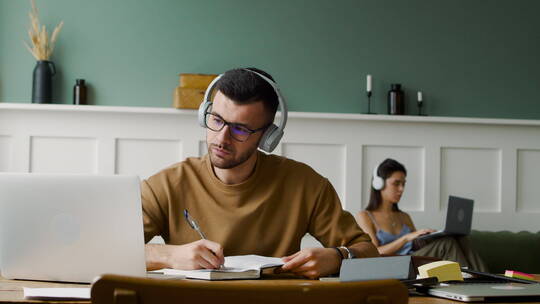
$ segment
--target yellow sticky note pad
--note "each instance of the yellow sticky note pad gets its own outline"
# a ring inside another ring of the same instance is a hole
[[[455,280],[463,281],[463,277],[461,271],[460,265],[456,262],[448,261],[437,261],[420,266],[418,268],[419,278],[436,277],[441,282]]]

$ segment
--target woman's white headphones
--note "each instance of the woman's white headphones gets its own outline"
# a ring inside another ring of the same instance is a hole
[[[384,188],[385,180],[381,177],[378,174],[378,169],[380,165],[380,164],[374,168],[373,173],[372,187],[376,190],[380,190]]]
[[[277,126],[273,123],[269,126],[263,134],[259,143],[259,149],[269,153],[273,151],[283,136],[288,114],[286,103],[276,84],[269,78],[259,73],[249,69],[242,69],[248,71],[257,75],[270,84],[276,93],[281,111],[281,119],[279,125]],[[204,99],[199,108],[198,113],[198,119],[199,123],[202,127],[206,127],[205,115],[212,105],[211,97],[218,81],[224,74],[219,74],[210,84],[205,92]]]

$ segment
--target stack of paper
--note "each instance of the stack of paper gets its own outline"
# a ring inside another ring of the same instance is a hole
[[[90,299],[90,287],[84,288],[30,288],[24,287],[23,290],[25,299],[44,300],[79,300],[85,300]]]

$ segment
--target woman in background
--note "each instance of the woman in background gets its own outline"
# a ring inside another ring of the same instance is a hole
[[[487,268],[477,253],[472,250],[466,236],[460,237],[448,236],[421,242],[416,239],[422,235],[435,231],[431,229],[416,229],[410,216],[399,209],[398,204],[403,194],[406,181],[406,169],[402,164],[392,159],[387,159],[374,169],[369,203],[365,210],[358,213],[357,220],[361,228],[370,235],[371,239],[381,255],[404,255],[427,256],[458,262],[461,266],[480,271],[487,271]]]

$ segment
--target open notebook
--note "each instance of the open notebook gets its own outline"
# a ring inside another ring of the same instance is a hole
[[[242,255],[238,256],[231,256],[225,257],[225,261],[224,266],[219,269],[180,270],[174,269],[163,269],[159,271],[167,275],[184,275],[186,278],[208,280],[221,280],[244,279],[255,279],[260,278],[262,269],[282,266],[284,263],[280,258],[259,256],[260,255]]]

